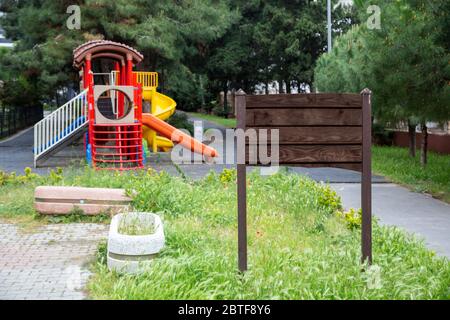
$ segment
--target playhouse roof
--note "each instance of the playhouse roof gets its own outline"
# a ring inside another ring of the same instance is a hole
[[[142,54],[135,49],[131,47],[121,43],[105,40],[92,40],[81,45],[74,49],[73,53],[74,59],[74,66],[79,67],[81,66],[88,55],[91,55],[92,59],[99,57],[111,58],[122,62],[126,61],[128,54],[132,59],[134,64],[140,63],[144,58]]]

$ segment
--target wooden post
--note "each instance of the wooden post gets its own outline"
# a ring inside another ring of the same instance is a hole
[[[247,270],[247,211],[246,188],[246,172],[245,155],[244,158],[244,163],[237,163],[237,185],[238,207],[238,263],[239,269],[242,273]],[[246,96],[244,90],[240,90],[235,93],[235,103],[237,118],[237,129],[242,129],[245,133],[246,125]],[[245,147],[244,150],[237,150],[237,152],[246,152]],[[238,161],[241,157],[237,157]]]
[[[371,92],[369,89],[365,89],[361,92],[363,105],[362,108],[362,154],[362,170],[361,193],[362,220],[361,233],[362,240],[361,244],[362,250],[362,262],[372,264],[372,192],[371,151],[372,139],[371,124],[372,126],[371,111]]]

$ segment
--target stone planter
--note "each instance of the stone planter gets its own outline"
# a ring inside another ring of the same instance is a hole
[[[138,212],[122,214],[115,215],[111,222],[108,239],[108,250],[107,263],[109,269],[122,273],[138,273],[150,265],[153,259],[160,251],[163,248],[165,240],[162,222],[159,216],[152,213]],[[119,233],[119,227],[122,219],[129,219],[140,224],[155,224],[154,233],[146,235],[128,235]]]

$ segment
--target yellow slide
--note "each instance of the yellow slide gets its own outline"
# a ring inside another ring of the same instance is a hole
[[[157,85],[157,74],[153,73],[140,72],[136,72],[138,82],[143,84],[143,100],[149,102],[151,106],[151,110],[150,111],[152,115],[164,121],[174,114],[176,106],[176,102],[171,98],[156,91]],[[157,132],[147,126],[143,125],[143,137],[147,142],[149,147],[154,152],[161,150],[165,152],[170,151],[174,145],[170,139],[157,135]],[[151,75],[154,80],[149,79]]]
[[[143,100],[151,104],[151,108],[150,113],[142,113],[143,137],[147,142],[149,147],[151,146],[153,152],[158,152],[158,150],[169,151],[172,149],[175,142],[192,151],[203,155],[209,158],[217,157],[218,154],[216,150],[198,141],[187,134],[165,122],[168,118],[174,114],[176,105],[175,101],[169,97],[157,92],[158,82],[158,74],[155,72],[135,72],[135,81],[142,85],[143,93]]]

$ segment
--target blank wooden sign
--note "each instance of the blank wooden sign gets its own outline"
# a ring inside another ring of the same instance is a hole
[[[246,120],[245,129],[279,129],[279,162],[286,165],[314,167],[337,167],[354,170],[361,170],[362,158],[362,95],[350,94],[297,94],[293,95],[263,95],[245,96]],[[251,148],[247,151],[252,155],[258,148]]]
[[[238,129],[256,129],[259,136],[261,128],[268,130],[270,139],[270,130],[277,129],[279,136],[279,165],[311,167],[333,167],[354,170],[362,172],[362,207],[363,211],[362,234],[362,259],[371,263],[372,258],[371,245],[371,103],[371,91],[366,89],[360,94],[333,94],[329,93],[315,94],[246,95],[241,89],[235,94],[235,105],[237,113]],[[239,244],[239,267],[242,271],[247,269],[246,200],[246,165],[261,165],[257,143],[246,141],[246,163],[238,163],[238,182]],[[249,159],[257,159],[257,163],[251,163]],[[266,147],[270,150],[271,146]]]

